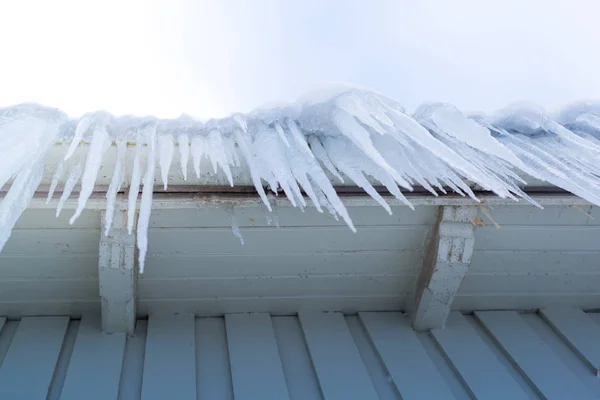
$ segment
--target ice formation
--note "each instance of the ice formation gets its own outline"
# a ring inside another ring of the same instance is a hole
[[[600,103],[585,103],[572,106],[552,117],[538,107],[526,104],[513,105],[492,116],[466,115],[453,106],[441,103],[425,104],[410,115],[396,102],[371,91],[353,88],[340,88],[304,98],[293,104],[258,110],[248,114],[236,114],[227,118],[200,122],[188,116],[167,120],[153,118],[116,117],[104,112],[89,113],[77,120],[70,119],[61,111],[32,104],[26,104],[0,109],[0,190],[7,190],[0,201],[0,251],[18,218],[34,195],[44,176],[52,176],[47,196],[49,203],[58,187],[62,188],[56,214],[60,213],[75,188],[80,187],[75,211],[70,220],[72,224],[84,209],[97,184],[100,172],[107,164],[107,154],[112,153],[110,184],[106,192],[105,235],[109,234],[119,191],[127,192],[127,228],[130,234],[136,229],[141,271],[148,245],[147,235],[156,176],[165,190],[174,176],[195,184],[208,176],[222,175],[232,187],[236,182],[236,171],[246,171],[264,204],[265,215],[270,224],[278,225],[274,203],[266,188],[276,194],[283,192],[294,206],[305,208],[309,199],[319,212],[327,211],[355,230],[351,219],[333,184],[353,182],[391,213],[387,200],[372,185],[378,181],[396,198],[412,207],[402,192],[420,186],[436,196],[449,190],[476,200],[473,184],[504,198],[523,199],[537,205],[523,190],[521,173],[572,192],[594,204],[600,205]],[[235,235],[244,243],[232,208],[226,208]],[[48,162],[49,152],[61,152],[60,161]],[[196,178],[187,177],[190,164]]]

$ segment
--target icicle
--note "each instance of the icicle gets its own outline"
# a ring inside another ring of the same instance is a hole
[[[502,127],[508,131],[514,131],[521,132],[529,136],[534,136],[542,132],[551,132],[566,142],[580,147],[583,149],[597,153],[600,152],[600,146],[590,141],[583,139],[551,119],[547,116],[542,108],[534,105],[521,103],[522,104],[514,104],[497,113],[493,121],[493,125]]]
[[[328,201],[334,209],[337,215],[341,216],[344,221],[348,226],[352,232],[356,233],[356,229],[351,219],[347,210],[331,184],[326,178],[324,180],[322,176],[318,176],[313,175],[312,178],[314,181],[316,186],[320,188],[326,197]]]
[[[467,144],[473,148],[505,160],[516,166],[520,167],[522,163],[511,151],[507,149],[499,142],[491,136],[490,131],[486,128],[469,119],[455,107],[449,104],[435,103],[420,107],[415,113],[420,123],[431,130],[437,130]]]
[[[83,211],[87,202],[93,191],[99,170],[101,166],[102,160],[105,153],[111,145],[111,140],[104,125],[98,125],[94,130],[91,144],[89,148],[84,172],[82,178],[81,190],[79,195],[77,208],[69,223],[73,224]]]
[[[274,121],[273,125],[275,130],[279,136],[279,137],[286,146],[286,147],[290,147],[290,143],[289,142],[282,127],[278,121]]]
[[[148,145],[149,151],[147,157],[147,163],[146,172],[144,178],[143,187],[140,205],[140,213],[138,218],[137,233],[138,261],[140,274],[143,274],[144,270],[148,241],[148,230],[151,211],[153,190],[154,189],[155,171],[156,167],[155,162],[156,133],[155,128],[149,134]]]
[[[197,178],[200,178],[200,166],[202,158],[205,152],[206,146],[204,137],[197,136],[192,139],[191,150],[193,161],[195,171]]]
[[[17,175],[22,169],[34,164],[52,146],[60,131],[60,125],[67,121],[66,115],[52,109],[48,109],[32,104],[23,104],[6,108],[0,108],[0,188]]]
[[[63,192],[60,198],[56,211],[56,218],[60,215],[66,201],[67,201],[76,185],[81,177],[83,170],[82,164],[81,160],[78,160],[75,165],[71,167],[69,173],[68,177],[64,186]]]
[[[316,159],[305,159],[304,162],[294,163],[294,172],[295,176],[306,175],[307,182],[303,184],[309,186],[316,197],[315,201],[320,205],[324,205],[329,209],[328,203],[332,206],[335,211],[336,215],[340,215],[352,231],[357,232],[348,213],[331,183],[318,163]],[[321,194],[325,195],[327,202],[322,200]],[[297,155],[304,154],[298,151]],[[328,138],[332,140],[336,139]],[[388,205],[384,202],[386,206]]]
[[[222,136],[225,154],[227,163],[236,167],[240,167],[241,163],[236,150],[236,146],[235,142],[231,136]]]
[[[285,156],[285,149],[272,130],[265,124],[255,127],[254,141],[253,145],[258,157],[268,169],[271,174],[275,177],[287,197],[295,208],[299,203],[303,206],[306,205],[296,181],[290,168],[289,161]],[[296,200],[300,201],[298,204]]]
[[[286,124],[288,128],[290,133],[295,141],[305,153],[307,155],[311,158],[315,157],[308,145],[304,136],[296,122],[288,118],[286,120]]]
[[[485,177],[481,174],[479,170],[449,147],[444,144],[431,135],[424,127],[420,125],[413,119],[400,110],[387,105],[387,115],[393,122],[396,132],[389,132],[399,141],[399,134],[407,136],[412,141],[419,145],[421,149],[431,153],[449,165],[461,172],[467,178],[477,182],[481,182],[485,181]]]
[[[373,138],[373,142],[387,161],[398,171],[401,172],[411,179],[414,180],[435,196],[439,196],[435,190],[430,184],[418,167],[413,162],[410,155],[408,154],[414,151],[411,147],[406,148],[392,137],[379,135]],[[412,190],[412,181],[408,184]],[[441,188],[442,192],[445,189]]]
[[[222,207],[227,213],[229,217],[232,229],[233,234],[239,239],[242,245],[244,245],[244,241],[243,236],[239,227],[237,221],[234,211],[234,208],[232,204],[226,204]]]
[[[385,160],[379,152],[374,147],[367,130],[355,120],[352,116],[345,112],[340,110],[337,110],[332,117],[340,131],[347,137],[363,152],[365,156],[369,158],[377,165],[390,174],[395,178],[398,174]]]
[[[92,122],[91,116],[87,115],[82,118],[77,125],[74,136],[71,142],[67,152],[64,158],[65,161],[69,160],[72,156],[79,145],[85,134],[89,129]]]
[[[338,214],[334,207],[324,194],[315,181],[309,177],[308,179],[311,186],[316,194],[317,200],[321,206],[325,207],[328,211],[334,218],[337,222],[339,219]]]
[[[159,136],[158,140],[158,144],[160,155],[159,161],[161,172],[161,176],[164,187],[164,190],[167,190],[168,182],[168,177],[171,164],[174,153],[174,143],[173,136],[169,134]]]
[[[268,200],[260,179],[254,158],[243,135],[244,135],[242,131],[236,129],[234,130],[237,140],[237,142],[246,160],[246,162],[250,170],[251,177],[254,185],[258,193],[266,207],[271,211],[271,207]],[[235,116],[234,119],[241,127],[245,127],[245,123],[237,116]]]
[[[263,204],[265,203],[261,203],[261,209],[262,209],[265,216],[266,221],[269,226],[274,225],[278,228],[280,227],[279,224],[278,216],[277,211],[277,205],[276,200],[275,198],[271,198],[270,197],[269,202],[271,206],[271,210],[267,209],[267,207]]]
[[[51,199],[64,173],[69,172],[57,209],[57,216],[81,178],[81,190],[72,223],[83,210],[94,188],[110,133],[117,141],[117,161],[107,194],[107,234],[109,230],[117,194],[125,176],[125,141],[131,132],[143,132],[145,136],[138,138],[128,197],[128,232],[132,232],[142,176],[144,180],[138,229],[140,256],[142,265],[147,245],[146,233],[155,174],[155,164],[159,164],[162,183],[166,190],[176,139],[179,147],[179,160],[182,174],[185,180],[191,151],[196,174],[199,178],[205,155],[217,174],[220,168],[233,186],[233,166],[247,168],[266,209],[274,211],[276,206],[265,193],[265,184],[276,194],[282,189],[293,206],[304,208],[307,195],[319,211],[326,209],[335,217],[341,217],[354,232],[354,225],[331,181],[346,178],[362,188],[390,213],[386,200],[373,186],[374,180],[382,183],[391,194],[408,204],[402,189],[412,190],[413,185],[419,185],[436,195],[449,189],[477,200],[467,180],[502,197],[513,199],[521,198],[536,204],[519,185],[525,184],[521,172],[563,188],[595,204],[600,204],[600,104],[587,104],[567,109],[554,121],[539,108],[528,106],[510,109],[494,119],[467,117],[453,106],[438,104],[421,107],[411,118],[398,103],[377,94],[360,89],[348,89],[288,107],[278,107],[248,116],[238,115],[200,125],[188,118],[166,121],[128,117],[114,118],[104,113],[88,114],[78,121],[70,120],[61,112],[33,105],[21,105],[0,110],[0,188],[13,180],[10,190],[0,205],[5,214],[0,222],[0,239],[6,236],[5,226],[10,226],[26,204],[16,200],[17,195],[27,199],[31,190],[35,191],[37,176],[30,167],[40,164],[59,134],[62,141],[70,144],[52,179],[47,202]],[[143,145],[150,121],[168,128],[160,138],[155,136],[149,141],[150,152],[146,155]],[[91,141],[86,157],[76,158],[78,145],[91,134]],[[241,236],[233,215],[232,229]]]
[[[0,188],[13,176],[16,176],[8,192],[0,202],[0,252],[11,234],[13,228],[30,201],[41,182],[44,170],[44,157],[46,152],[53,144],[60,130],[61,124],[67,120],[65,115],[54,110],[48,109],[34,105],[21,105],[0,110]]]
[[[190,147],[190,143],[189,138],[187,134],[180,134],[178,137],[178,146],[180,157],[180,165],[182,174],[184,180],[187,180],[187,168],[189,157]]]
[[[127,229],[129,234],[131,234],[133,230],[136,206],[139,190],[141,178],[141,159],[140,161],[142,147],[143,145],[141,136],[137,135],[136,142],[135,155],[129,191],[128,198],[128,202]]]
[[[225,154],[225,148],[221,136],[220,132],[216,130],[212,130],[209,134],[207,141],[207,154],[211,161],[213,168],[214,173],[217,174],[217,166],[220,166],[225,173],[229,182],[231,187],[234,187],[232,174]]]
[[[600,203],[600,190],[597,184],[594,184],[595,179],[590,175],[586,178],[584,171],[575,172],[567,160],[561,160],[561,153],[568,146],[564,143],[558,151],[546,150],[544,144],[544,137],[531,137],[524,134],[508,133],[503,129],[490,125],[481,118],[475,118],[477,122],[487,126],[497,134],[500,140],[514,152],[525,164],[523,171],[533,177],[548,182],[565,189],[595,204]],[[580,158],[586,151],[582,151],[579,155]]]
[[[124,170],[125,156],[127,149],[125,140],[119,140],[116,142],[117,150],[117,157],[112,177],[106,196],[107,200],[106,204],[105,219],[105,230],[104,235],[108,237],[112,224],[116,199],[118,192],[120,189],[124,179]]]
[[[63,176],[65,171],[65,160],[61,159],[53,176],[46,200],[46,204],[48,204],[52,198],[60,180]]]
[[[8,193],[0,203],[0,251],[1,251],[11,235],[12,229],[32,198],[42,179],[44,169],[42,161],[36,161],[34,165],[21,171],[16,178]]]
[[[344,180],[330,160],[326,152],[318,138],[315,136],[311,136],[309,139],[309,143],[311,147],[312,151],[314,155],[319,161],[323,163],[327,170],[333,175],[342,183],[344,183]]]

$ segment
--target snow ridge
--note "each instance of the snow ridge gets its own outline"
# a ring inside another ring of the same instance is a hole
[[[170,168],[175,158],[184,181],[188,176],[188,162],[198,178],[203,173],[223,173],[232,187],[234,183],[233,168],[247,170],[268,214],[275,210],[265,191],[264,184],[276,195],[282,191],[294,206],[306,208],[305,193],[320,213],[325,209],[336,218],[341,218],[355,232],[354,224],[331,182],[350,180],[363,189],[391,214],[391,208],[370,183],[370,176],[386,187],[393,196],[412,207],[400,188],[412,192],[414,186],[421,186],[436,196],[449,190],[477,200],[466,179],[504,198],[523,199],[538,206],[518,185],[524,182],[519,172],[567,190],[600,206],[600,103],[583,103],[567,108],[553,119],[538,107],[525,104],[511,106],[492,116],[468,116],[452,105],[440,103],[422,105],[412,116],[393,100],[364,89],[348,88],[305,97],[294,104],[258,110],[247,115],[237,114],[227,118],[202,122],[185,115],[177,119],[161,120],[155,118],[116,117],[104,112],[90,113],[78,120],[70,120],[60,111],[31,104],[26,104],[0,109],[0,189],[10,181],[10,188],[0,202],[0,251],[10,236],[11,230],[41,183],[46,153],[58,141],[63,143],[64,157],[51,173],[52,179],[48,202],[59,184],[64,187],[57,209],[57,216],[77,184],[81,185],[77,207],[70,221],[71,225],[82,212],[94,188],[108,149],[115,144],[118,152],[107,196],[105,236],[109,234],[117,195],[122,186],[128,185],[128,232],[133,233],[140,187],[142,191],[137,228],[140,270],[142,269],[147,248],[147,231],[156,176],[167,189]],[[232,210],[227,210],[236,236],[244,243]],[[135,157],[126,158],[127,144],[134,142]],[[87,154],[77,153],[80,143],[89,143]],[[203,171],[203,162],[211,168]]]

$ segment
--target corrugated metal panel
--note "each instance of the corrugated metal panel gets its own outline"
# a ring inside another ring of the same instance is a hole
[[[600,381],[596,376],[597,340],[600,335],[600,314],[586,314],[577,309],[556,309],[535,313],[523,314],[512,311],[487,311],[472,315],[452,314],[445,329],[426,333],[413,333],[404,314],[390,312],[363,313],[353,317],[332,313],[303,312],[298,316],[273,317],[267,314],[232,314],[217,318],[196,318],[188,314],[150,316],[149,320],[139,320],[134,337],[100,333],[98,316],[86,316],[81,322],[62,317],[30,317],[4,323],[0,338],[0,399],[151,399],[155,398],[198,399],[409,399],[599,399]]]

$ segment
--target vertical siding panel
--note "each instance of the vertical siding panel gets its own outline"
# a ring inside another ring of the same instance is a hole
[[[323,397],[329,400],[342,400],[354,398],[366,400],[379,398],[377,392],[362,360],[344,317],[341,313],[301,312],[299,316],[314,367],[318,377]]]
[[[135,328],[134,335],[127,337],[124,352],[123,364],[122,365],[118,400],[139,400],[141,397],[141,392],[144,362],[145,358],[145,351],[148,321],[144,320],[138,320]]]
[[[595,375],[600,376],[600,348],[598,341],[600,338],[600,327],[580,309],[576,308],[549,308],[540,310],[540,314],[566,342],[581,359],[585,362]]]
[[[69,317],[23,317],[18,327],[0,370],[0,399],[46,399],[69,321]]]
[[[225,318],[234,396],[236,400],[252,399],[271,400],[281,400],[290,399],[286,383],[281,360],[270,315],[262,313],[254,314],[227,314]]]
[[[600,400],[600,379],[590,371],[589,367],[573,350],[539,314],[531,313],[521,314],[522,318],[551,349],[582,383],[587,387],[588,391],[596,396]]]
[[[193,314],[178,314],[160,315],[150,315],[148,322],[142,389],[142,400],[161,400],[175,397],[182,400],[191,399],[196,399],[195,343],[195,323]]]
[[[404,400],[428,398],[442,398],[447,399],[454,398],[452,392],[428,355],[410,324],[410,320],[400,313],[372,313],[358,313],[380,356],[385,364],[401,395]]]
[[[306,345],[300,324],[297,317],[285,316],[287,317],[273,317],[272,321],[278,346],[280,353],[284,372],[291,400],[317,400],[322,399],[319,386]]]
[[[125,333],[103,334],[101,327],[101,318],[99,314],[83,315],[79,328],[61,396],[61,400],[78,400],[84,397],[89,400],[96,399],[112,399],[117,398],[126,339]]]
[[[401,397],[396,386],[393,382],[386,367],[368,335],[364,326],[357,316],[347,316],[345,318],[356,345],[373,383],[376,390],[379,396],[380,400],[401,400]]]
[[[589,399],[596,398],[586,389],[583,384],[552,350],[524,320],[516,311],[488,311],[486,312],[475,312],[476,316],[518,367],[546,399],[551,400],[578,399]]]
[[[420,332],[416,334],[421,344],[425,350],[429,358],[452,392],[455,399],[458,400],[474,400],[468,389],[454,368],[447,359],[429,332]]]
[[[466,318],[458,312],[451,312],[444,329],[436,329],[432,331],[432,335],[440,347],[463,380],[475,398],[479,400],[531,399],[496,357]]]
[[[5,357],[8,352],[11,343],[17,330],[19,323],[18,321],[14,321],[7,320],[4,325],[3,329],[0,332],[0,368],[2,365]]]
[[[225,327],[224,318],[196,318],[196,361],[197,395],[198,399],[208,399],[233,400],[233,393]]]
[[[70,320],[66,332],[55,369],[54,374],[48,393],[46,400],[58,400],[60,399],[69,366],[80,324],[80,320]]]

